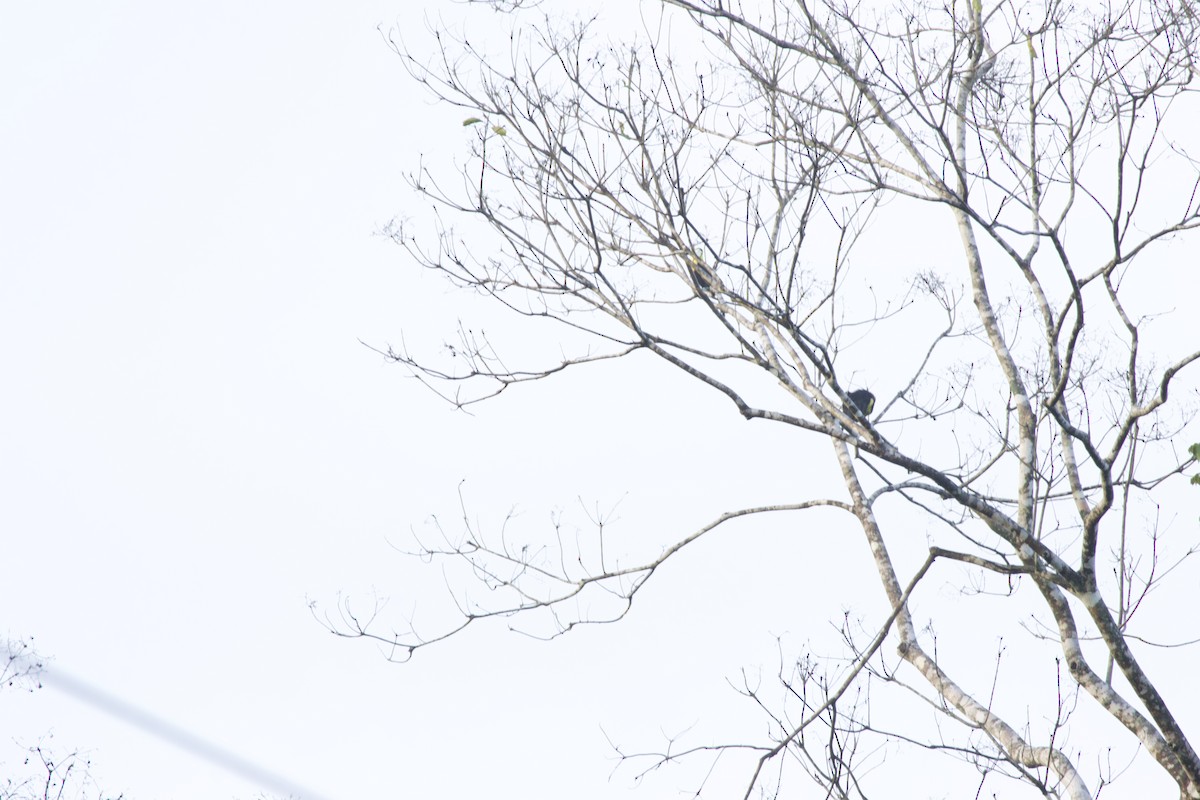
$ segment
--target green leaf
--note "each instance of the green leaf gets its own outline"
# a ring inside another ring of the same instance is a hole
[[[505,128],[499,125],[493,125],[492,128],[493,132],[500,136],[506,136],[507,132]]]
[[[479,123],[483,121],[481,118],[475,117],[469,117],[463,121],[462,125],[465,127]]]

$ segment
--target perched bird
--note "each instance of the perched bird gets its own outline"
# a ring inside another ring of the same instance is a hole
[[[864,418],[870,415],[873,409],[875,401],[875,396],[869,391],[864,389],[860,389],[849,392],[847,396],[853,406]],[[849,412],[850,408],[845,409]]]
[[[699,291],[712,293],[712,288],[711,274],[708,268],[699,258],[692,254],[687,254],[686,259],[689,272]]]

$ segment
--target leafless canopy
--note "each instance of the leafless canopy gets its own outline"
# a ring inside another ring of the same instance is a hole
[[[386,352],[452,402],[464,406],[581,363],[646,352],[727,398],[740,415],[802,430],[832,446],[847,495],[729,512],[644,563],[532,558],[528,551],[469,529],[426,548],[425,555],[466,562],[493,592],[494,606],[463,605],[461,625],[426,636],[381,634],[346,610],[335,631],[389,641],[399,658],[486,618],[551,608],[562,630],[597,619],[572,615],[579,595],[600,588],[627,601],[680,549],[743,515],[800,513],[817,506],[840,508],[862,529],[891,612],[867,632],[846,630],[851,661],[834,677],[802,664],[778,675],[795,706],[785,709],[744,687],[772,721],[769,740],[661,753],[652,764],[727,748],[751,753],[745,796],[776,791],[767,773],[790,758],[835,798],[867,795],[855,766],[859,743],[873,736],[944,750],[1051,797],[1094,798],[1109,776],[1095,773],[1096,755],[1063,748],[1074,693],[1126,730],[1188,798],[1200,798],[1200,757],[1139,656],[1132,623],[1146,596],[1171,572],[1156,527],[1137,511],[1192,461],[1175,437],[1191,419],[1184,369],[1200,358],[1200,340],[1155,339],[1145,291],[1187,287],[1188,272],[1163,261],[1167,246],[1200,227],[1200,168],[1186,148],[1196,142],[1197,8],[1188,0],[1136,0],[1093,12],[1068,3],[961,0],[942,5],[674,0],[662,4],[635,43],[611,44],[589,27],[517,9],[508,60],[440,31],[434,60],[395,45],[410,73],[440,99],[460,106],[473,149],[457,173],[424,166],[411,177],[414,188],[438,209],[435,233],[396,225],[393,238],[417,262],[515,312],[561,323],[568,354],[550,363],[516,364],[486,337],[465,328],[443,357],[396,348]],[[936,627],[914,623],[908,601],[933,574],[1005,585],[1014,617],[1033,614],[1064,668],[1057,717],[1041,727],[1005,717],[975,680],[949,674],[934,647]],[[871,680],[908,687],[954,723],[939,743],[912,732],[878,730],[849,690]],[[850,339],[906,337],[888,392],[864,415],[850,403],[844,344]],[[880,498],[898,498],[939,527],[919,570],[902,576],[889,556],[906,512]],[[880,299],[858,275],[898,276],[866,243],[873,229],[894,231],[891,257],[905,266],[907,289]]]

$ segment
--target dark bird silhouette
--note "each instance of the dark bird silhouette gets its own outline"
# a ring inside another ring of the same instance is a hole
[[[698,258],[689,254],[686,259],[689,272],[698,290],[705,292],[711,293],[713,288],[709,271],[707,266]]]
[[[875,396],[869,391],[864,389],[860,389],[849,392],[847,396],[853,406],[864,418],[869,416],[872,412],[875,401]],[[847,412],[851,412],[851,408],[847,407]]]

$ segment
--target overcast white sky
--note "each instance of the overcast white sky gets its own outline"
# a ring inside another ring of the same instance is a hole
[[[460,480],[479,518],[493,527],[514,507],[520,524],[544,531],[555,508],[585,528],[584,508],[616,509],[613,524],[650,541],[674,540],[728,507],[796,499],[799,439],[745,423],[725,403],[641,362],[587,368],[576,377],[516,391],[468,416],[455,412],[359,342],[384,345],[407,333],[450,330],[461,302],[436,276],[420,274],[375,230],[416,203],[401,178],[419,156],[452,159],[465,142],[461,111],[430,106],[375,31],[381,22],[419,41],[426,7],[458,8],[431,0],[166,3],[118,0],[106,3],[11,3],[0,14],[0,356],[4,374],[0,434],[0,633],[29,638],[59,668],[324,797],[627,797],[635,772],[614,769],[603,730],[626,747],[651,747],[686,730],[762,730],[723,682],[745,665],[775,669],[775,635],[831,643],[847,596],[828,589],[828,570],[798,578],[796,567],[830,518],[808,518],[809,545],[783,528],[727,537],[665,572],[622,625],[584,630],[549,645],[484,627],[396,667],[368,643],[335,640],[309,617],[309,599],[329,607],[342,592],[368,606],[377,592],[397,621],[438,601],[440,574],[422,572],[393,550],[433,514],[454,522]],[[20,748],[50,733],[59,752],[87,750],[100,785],[133,798],[250,798],[265,790],[49,687],[36,693],[0,693],[0,774],[19,775]],[[853,561],[858,540],[824,546],[821,563]],[[638,796],[670,796],[679,786],[669,775]],[[877,590],[853,604],[862,612],[878,607]]]

